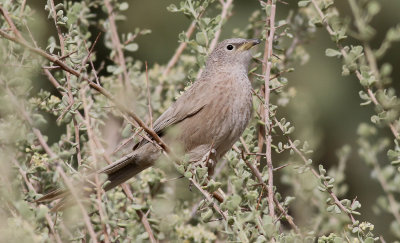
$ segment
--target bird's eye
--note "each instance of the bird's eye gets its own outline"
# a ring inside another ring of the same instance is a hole
[[[234,46],[233,48],[233,45],[229,45],[231,44],[227,45],[226,49],[227,48],[229,50],[233,50]]]

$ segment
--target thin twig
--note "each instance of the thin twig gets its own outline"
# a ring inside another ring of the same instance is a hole
[[[263,63],[267,63],[263,66],[263,70],[265,74],[265,82],[264,86],[265,90],[264,98],[265,102],[264,107],[265,129],[266,149],[266,156],[268,172],[268,189],[267,191],[268,195],[267,199],[268,201],[269,215],[275,220],[275,212],[273,200],[274,199],[273,180],[273,167],[271,153],[272,138],[271,133],[270,108],[270,78],[271,68],[272,64],[270,59],[271,59],[273,52],[273,42],[275,30],[275,18],[276,6],[273,1],[268,1],[268,5],[270,6],[269,17],[267,21],[267,32],[268,34],[264,54]],[[268,31],[269,26],[269,33]]]
[[[341,210],[347,214],[353,224],[355,223],[355,220],[351,212],[347,209],[344,206],[330,188],[327,187],[327,184],[324,180],[324,185],[327,191],[336,204]],[[291,148],[294,152],[298,154],[305,164],[307,164],[307,159],[303,154],[295,145],[290,137],[286,135],[286,139],[287,139]],[[319,180],[320,176],[316,170],[314,168],[310,167],[310,169],[313,175]],[[276,117],[274,119],[275,122],[281,130],[283,133],[284,129],[284,128],[280,122],[278,121]]]
[[[75,136],[76,152],[77,156],[78,168],[82,165],[82,157],[81,152],[80,137],[79,126],[77,121],[75,117],[74,116],[73,120]]]
[[[322,22],[325,27],[327,31],[331,36],[335,35],[335,33],[332,29],[329,24],[326,20],[326,17],[321,10],[315,0],[311,0],[311,1],[317,12],[322,20]],[[374,104],[376,106],[380,105],[376,98],[374,92],[370,89],[372,88],[367,88],[367,93],[371,100]],[[399,133],[392,122],[391,121],[388,125],[392,133],[396,139],[400,139],[400,137]],[[337,44],[339,50],[344,58],[346,58],[348,54],[346,52],[343,47],[339,44]],[[359,70],[356,70],[355,73],[360,82],[363,78]]]
[[[111,155],[115,154],[117,152],[123,147],[131,141],[143,130],[142,128],[138,128],[134,134],[130,137],[122,141],[119,146],[116,147],[111,153]]]
[[[147,95],[148,103],[148,109],[150,121],[150,127],[153,128],[153,115],[151,103],[150,91],[149,84],[148,69],[147,60],[145,63],[146,80]]]
[[[90,87],[95,90],[102,94],[115,103],[118,108],[123,112],[127,113],[131,117],[151,136],[156,140],[165,151],[170,151],[170,150],[154,131],[149,128],[132,112],[127,109],[124,105],[119,102],[107,91],[100,86],[92,82],[85,76],[81,80],[87,81]],[[74,76],[81,77],[81,75],[78,71],[71,68],[56,57],[50,55],[41,49],[30,46],[24,39],[20,39],[16,37],[12,36],[1,30],[0,31],[0,35],[7,39],[19,44],[23,46],[32,52],[37,54],[57,64],[64,70],[74,75]],[[150,239],[155,240],[151,242],[156,242],[151,230],[150,225],[146,217],[141,216],[141,212],[137,212],[149,235]],[[48,75],[49,79],[54,86],[59,88],[61,86],[54,78],[46,68],[44,70],[47,76]],[[53,159],[56,155],[50,151],[46,151]],[[127,193],[128,196],[133,199],[132,193]],[[42,146],[46,149],[46,142]],[[127,192],[127,187],[124,188],[124,184],[123,187]],[[112,162],[109,160],[110,164]],[[0,6],[0,10],[2,9]]]
[[[222,30],[222,26],[225,21],[229,18],[229,9],[231,8],[233,1],[234,0],[225,0],[227,1],[220,0],[220,2],[222,6],[220,22],[218,24],[218,29],[215,33],[214,37],[210,44],[208,48],[208,53],[211,53],[215,48],[219,40],[220,35]],[[197,80],[201,75],[203,70],[201,68],[198,72],[197,76]]]
[[[111,4],[109,0],[104,0],[104,4],[107,10],[109,17],[109,26],[110,24],[111,37],[113,45],[116,50],[117,54],[116,58],[117,62],[122,68],[123,72],[123,76],[124,78],[122,83],[125,87],[129,89],[131,85],[130,86],[130,82],[129,78],[125,61],[125,57],[117,30],[116,24],[115,21],[115,16],[114,11]]]
[[[264,189],[268,191],[269,189],[267,185],[264,181],[261,173],[255,165],[244,158],[244,156],[243,152],[234,145],[233,148],[237,153],[241,155],[243,160],[250,169],[259,182],[264,188]],[[286,211],[280,203],[276,198],[274,195],[273,201],[278,208],[278,209],[281,213],[285,215],[285,217],[290,225],[295,231],[296,233],[300,233],[298,226],[294,223],[293,219]]]
[[[225,1],[221,0],[222,8],[220,21],[218,24],[218,30],[215,32],[214,37],[209,46],[209,52],[211,52],[216,46],[219,40],[220,35],[222,30],[222,26],[223,24],[229,16],[229,10],[233,2],[233,0],[227,0]]]
[[[210,202],[215,210],[222,216],[224,220],[227,220],[227,216],[226,212],[222,211],[217,204],[213,201],[211,196],[208,192],[203,189],[202,188],[194,179],[190,178],[189,177],[189,181],[201,192],[208,202]]]
[[[23,39],[24,39],[21,34],[16,27],[10,17],[7,10],[5,9],[1,6],[0,7],[0,11],[1,13],[4,17],[11,29],[18,38]]]
[[[145,229],[149,236],[150,240],[152,243],[156,243],[157,241],[151,228],[150,224],[147,219],[147,215],[143,214],[143,213],[140,209],[136,209],[138,210],[134,210],[140,219]],[[131,202],[134,202],[135,200],[131,191],[129,187],[126,183],[122,183],[121,186],[124,192],[128,198]],[[104,147],[102,145],[97,137],[98,136],[91,136],[98,150],[105,151]],[[106,153],[102,153],[102,157],[108,164],[112,164],[112,160],[108,157]],[[85,101],[85,97],[86,96],[82,95],[84,103]],[[88,133],[90,129],[91,131],[91,127],[88,127]],[[93,134],[92,130],[91,133]]]
[[[44,137],[40,131],[40,130],[34,127],[31,119],[29,115],[25,110],[23,106],[20,102],[18,102],[16,97],[15,96],[7,86],[6,90],[11,100],[19,111],[24,119],[29,125],[32,129],[33,132],[37,138],[40,144],[44,150],[49,156],[52,159],[56,158],[57,156],[51,149],[48,145]]]
[[[399,206],[392,193],[388,190],[386,182],[379,172],[380,168],[377,162],[374,166],[374,170],[376,170],[378,175],[377,179],[387,196],[389,201],[390,209],[397,222],[400,222]],[[375,77],[379,79],[379,73],[376,61],[373,55],[372,51],[370,47],[367,43],[364,43],[364,49],[366,56],[367,63],[369,64],[370,68],[373,72]],[[311,0],[314,7],[322,20],[325,27],[330,35],[334,35],[334,32],[326,20],[326,17],[321,10],[315,0]],[[375,106],[381,106],[376,98],[374,93],[371,88],[367,88],[367,93],[371,100]],[[391,121],[388,125],[395,139],[400,139],[399,133]],[[354,1],[350,1],[350,5],[354,15],[355,15],[356,19],[360,19],[361,18],[358,14],[356,6]],[[347,55],[347,54],[343,47],[338,43],[338,47],[344,59]],[[362,77],[358,69],[356,73],[357,78],[361,81]],[[357,27],[359,30],[361,27],[359,22],[355,22]]]
[[[167,76],[174,65],[176,64],[180,57],[183,52],[187,46],[187,43],[185,42],[181,42],[181,43],[170,60],[169,61],[165,69],[162,74],[163,77]],[[189,39],[193,33],[196,28],[196,21],[192,21],[192,22],[186,32],[186,38]]]
[[[26,4],[26,0],[23,0],[21,4],[20,13],[20,18],[22,16],[25,9]]]
[[[400,224],[400,213],[399,215],[400,210],[400,206],[399,204],[396,200],[394,195],[389,187],[388,183],[385,177],[382,172],[378,162],[374,160],[373,162],[374,170],[376,173],[377,178],[380,184],[388,199],[389,205],[390,210],[394,217],[396,221]]]
[[[81,89],[80,90],[80,95],[82,99],[82,101],[84,112],[84,116],[88,135],[90,152],[93,160],[94,160],[96,166],[96,168],[98,163],[97,156],[95,151],[97,151],[96,146],[94,140],[95,134],[92,129],[90,116],[89,113],[89,108],[90,110],[86,97],[86,93],[85,95],[86,90],[83,88]],[[105,191],[101,189],[101,185],[99,181],[98,175],[96,173],[95,178],[95,183],[97,188],[96,193],[97,198],[96,199],[97,208],[99,213],[99,215],[103,230],[104,238],[105,242],[110,242],[110,237],[108,234],[107,230],[109,226],[105,221],[105,213],[101,205],[101,194]]]
[[[89,86],[103,95],[113,102],[119,110],[128,115],[141,127],[168,153],[171,151],[168,147],[155,132],[151,129],[134,113],[127,108],[124,104],[119,101],[106,90],[97,84],[90,81],[87,76],[85,76],[76,70],[70,67],[66,64],[55,57],[38,48],[33,47],[31,46],[23,40],[8,34],[2,30],[0,30],[0,35],[7,39],[19,44],[23,46],[29,50],[57,64],[64,70],[72,74],[77,77],[81,77],[83,81],[88,82]]]
[[[30,191],[34,192],[36,195],[37,193],[34,187],[29,180],[26,173],[15,159],[13,159],[13,163],[18,167],[19,172],[23,178],[26,184]],[[54,237],[56,242],[58,243],[62,243],[61,237],[59,235],[56,231],[54,227],[54,223],[53,223],[50,215],[46,212],[45,215],[46,220],[49,226],[50,230]]]
[[[83,218],[83,220],[87,228],[89,234],[93,241],[94,242],[98,242],[97,237],[89,218],[88,214],[81,201],[79,195],[76,190],[72,183],[63,170],[60,166],[57,166],[57,170],[63,179],[65,184],[67,187],[69,191],[75,200],[77,204],[81,211]]]

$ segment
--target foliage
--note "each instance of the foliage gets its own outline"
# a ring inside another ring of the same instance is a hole
[[[176,164],[166,158],[156,167],[145,170],[123,186],[106,193],[100,190],[89,198],[77,198],[85,207],[75,207],[57,214],[49,211],[54,204],[38,205],[33,201],[52,189],[63,187],[78,191],[76,182],[129,151],[131,145],[147,134],[119,104],[123,103],[148,125],[172,104],[176,97],[192,83],[201,72],[207,56],[215,46],[222,28],[234,11],[232,0],[219,1],[209,0],[200,1],[182,0],[178,6],[170,4],[168,11],[185,15],[193,21],[193,28],[179,34],[178,41],[184,49],[177,51],[169,64],[148,66],[145,62],[126,55],[139,49],[136,39],[152,31],[136,28],[132,33],[118,34],[115,22],[124,20],[124,12],[130,5],[126,2],[103,0],[66,1],[56,4],[51,0],[42,6],[48,12],[49,28],[55,26],[57,33],[49,38],[46,48],[38,46],[30,29],[30,23],[35,21],[28,1],[1,0],[0,79],[0,150],[2,155],[0,197],[0,229],[1,241],[61,242],[66,241],[118,242],[167,241],[213,242],[218,241],[263,242],[372,242],[384,239],[374,232],[374,223],[360,220],[360,206],[370,203],[347,197],[346,168],[352,149],[347,144],[337,151],[338,164],[328,169],[313,160],[313,149],[308,142],[295,139],[295,126],[282,112],[295,98],[296,91],[286,76],[311,58],[306,51],[306,44],[312,41],[316,29],[326,30],[334,46],[326,49],[325,55],[342,60],[342,75],[355,75],[359,81],[361,106],[373,106],[376,112],[370,120],[360,124],[357,131],[358,154],[370,168],[373,179],[377,180],[385,193],[376,199],[375,213],[387,212],[393,216],[390,226],[393,238],[400,238],[400,202],[397,197],[400,191],[399,101],[391,84],[392,64],[382,61],[392,45],[400,40],[400,26],[389,29],[379,48],[374,50],[370,44],[376,34],[371,22],[380,9],[380,3],[373,0],[348,0],[354,24],[338,11],[333,0],[304,0],[293,6],[287,17],[274,17],[283,5],[280,1],[260,2],[260,6],[249,16],[246,28],[232,31],[236,37],[259,38],[266,42],[272,40],[272,49],[260,49],[254,55],[256,63],[248,72],[254,87],[254,117],[241,139],[217,166],[215,175],[209,180],[204,160],[195,166],[182,161]],[[96,53],[96,43],[103,41],[108,53],[108,61],[104,68]],[[41,87],[33,82],[38,76],[52,84]],[[290,188],[283,193],[274,179],[278,173],[282,186]],[[57,126],[57,135],[52,134],[48,128]],[[111,94],[114,99],[95,87],[99,86]],[[274,168],[267,165],[271,153]],[[93,28],[102,30],[101,39]],[[216,195],[222,196],[223,200],[218,201]],[[308,220],[300,219],[305,214]]]

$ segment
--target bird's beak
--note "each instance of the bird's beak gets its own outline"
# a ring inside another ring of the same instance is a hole
[[[239,50],[243,51],[248,50],[254,46],[261,43],[262,42],[258,39],[248,39],[250,40],[246,40],[246,42],[241,45],[238,50]]]

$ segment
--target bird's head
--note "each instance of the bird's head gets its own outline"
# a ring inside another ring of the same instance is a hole
[[[250,39],[234,38],[232,39],[227,39],[219,43],[216,47],[212,52],[209,57],[206,64],[206,69],[214,69],[216,68],[220,70],[238,69],[247,71],[249,65],[252,57],[250,51],[252,47],[260,43],[261,41],[257,39]]]

